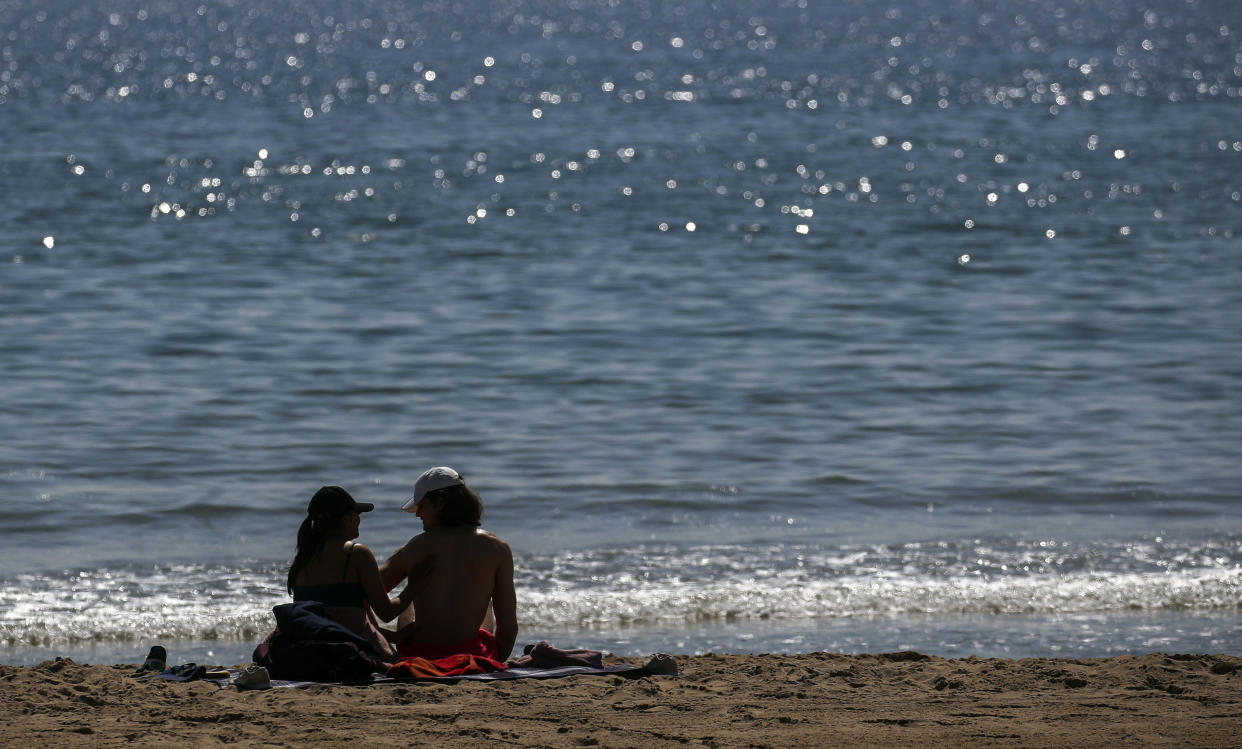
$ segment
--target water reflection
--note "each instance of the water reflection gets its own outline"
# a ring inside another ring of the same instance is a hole
[[[1170,2],[1136,13],[1118,1],[1087,8],[1024,6],[1010,13],[911,0],[883,9],[862,2],[761,4],[738,0],[704,13],[611,4],[525,0],[499,4],[481,15],[471,2],[418,12],[365,1],[344,9],[316,0],[293,0],[259,8],[167,4],[54,14],[21,0],[5,7],[10,26],[0,78],[0,105],[80,104],[145,127],[171,126],[168,136],[153,139],[169,167],[164,174],[111,157],[103,187],[127,203],[139,184],[152,220],[220,219],[231,214],[276,209],[292,221],[312,216],[319,227],[364,222],[374,234],[420,205],[480,228],[478,207],[500,213],[526,207],[564,215],[621,210],[679,224],[696,203],[726,215],[745,210],[746,221],[709,223],[781,228],[799,236],[845,212],[865,228],[864,206],[883,206],[918,222],[946,215],[963,227],[979,203],[1011,225],[1018,210],[1056,211],[1055,223],[1107,226],[1127,237],[1169,206],[1152,201],[1155,176],[1179,172],[1204,146],[1231,155],[1242,148],[1219,127],[1156,135],[1128,113],[1138,99],[1166,108],[1238,99],[1242,77],[1235,27],[1205,9]],[[1194,192],[1178,191],[1173,204],[1205,201],[1237,206],[1237,169],[1208,173]],[[201,122],[241,124],[242,142],[213,135],[188,143],[169,118],[186,107]],[[283,164],[268,163],[272,132],[244,134],[255,107],[276,114]],[[319,128],[359,132],[357,143],[324,149],[315,145]],[[429,182],[411,165],[430,158],[441,164]],[[1174,147],[1150,154],[1143,142],[1154,137],[1170,138]],[[70,165],[74,176],[98,179],[87,162]],[[615,200],[648,198],[659,184],[669,191],[653,203]],[[1232,226],[1211,226],[1208,235],[1233,236]],[[1006,201],[1014,187],[1027,199]]]

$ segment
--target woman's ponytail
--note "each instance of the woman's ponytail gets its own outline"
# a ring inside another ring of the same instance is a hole
[[[289,570],[287,580],[287,590],[292,596],[296,577],[322,549],[328,523],[321,522],[317,523],[313,517],[308,514],[299,527],[297,537],[297,546],[296,553]]]

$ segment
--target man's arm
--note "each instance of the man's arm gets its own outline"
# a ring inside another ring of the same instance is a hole
[[[379,572],[385,591],[390,591],[406,577],[411,567],[411,558],[410,543],[407,542],[380,565]]]
[[[516,597],[513,578],[513,562],[511,549],[501,541],[501,557],[495,573],[492,597],[492,606],[496,624],[496,637],[499,660],[504,661],[510,656],[514,646],[518,630],[516,615]]]
[[[354,544],[351,562],[357,571],[360,583],[370,607],[381,620],[388,621],[397,618],[404,609],[411,605],[418,588],[415,584],[408,584],[398,598],[389,598],[383,586],[377,563],[369,548],[361,544]]]

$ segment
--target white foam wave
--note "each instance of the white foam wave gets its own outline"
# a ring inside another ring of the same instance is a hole
[[[687,624],[976,615],[1068,615],[1119,612],[1236,610],[1242,608],[1242,565],[1236,540],[1178,548],[1130,543],[1104,548],[1072,549],[1034,541],[1001,548],[976,544],[847,549],[702,547],[687,549],[617,549],[557,554],[519,559],[519,619],[526,631],[548,628],[674,627]],[[0,646],[51,647],[70,643],[190,640],[259,641],[273,626],[271,607],[288,601],[281,568],[191,565],[68,572],[57,575],[22,575],[0,581]]]
[[[187,566],[161,569],[84,571],[57,577],[24,575],[0,585],[0,645],[45,647],[69,643],[133,641],[149,642],[188,639],[211,640],[243,640],[261,638],[271,627],[270,607],[283,601],[279,590],[271,586],[271,576],[216,568]]]
[[[1199,570],[1179,574],[1087,573],[1055,577],[1013,577],[1000,579],[907,577],[894,573],[826,580],[731,581],[716,583],[664,584],[617,589],[605,587],[526,592],[523,621],[539,626],[573,626],[586,627],[664,625],[683,623],[876,617],[1042,614],[1074,614],[1150,610],[1206,610],[1242,608],[1242,570]]]

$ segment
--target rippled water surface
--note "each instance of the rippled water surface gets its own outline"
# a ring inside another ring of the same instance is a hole
[[[599,0],[480,2],[50,3],[0,0],[0,535],[0,658],[18,663],[66,651],[116,659],[154,638],[240,657],[268,624],[305,502],[320,484],[340,484],[381,508],[363,523],[363,540],[383,555],[418,529],[398,508],[423,468],[445,462],[461,469],[487,502],[486,526],[508,539],[517,554],[523,633],[618,650],[923,650],[947,654],[1092,654],[1155,649],[1239,652],[1242,310],[1242,12],[1234,2],[1018,1],[616,3]]]

